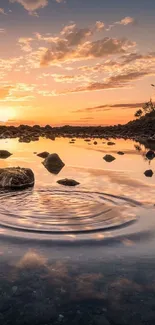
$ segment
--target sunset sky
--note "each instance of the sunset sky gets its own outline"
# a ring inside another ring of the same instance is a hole
[[[143,102],[148,101],[150,96],[155,99],[155,91],[150,83],[155,83],[155,0],[149,0],[63,0],[0,0],[0,37],[1,41],[0,54],[0,123],[21,124],[62,125],[66,124],[77,125],[106,125],[126,122],[133,118],[136,108],[141,107]]]

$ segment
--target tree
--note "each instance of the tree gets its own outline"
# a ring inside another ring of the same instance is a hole
[[[151,98],[150,97],[150,101],[145,103],[142,107],[142,109],[137,110],[134,116],[139,118],[140,117],[144,114],[145,115],[148,113],[155,112],[155,105],[153,103]]]
[[[144,112],[140,109],[136,111],[135,116],[136,117],[141,117],[143,113]]]

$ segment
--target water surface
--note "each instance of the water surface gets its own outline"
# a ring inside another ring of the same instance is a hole
[[[0,191],[0,252],[1,256],[0,289],[2,298],[0,305],[0,318],[3,324],[72,324],[136,324],[152,324],[155,320],[154,305],[155,278],[154,273],[155,202],[155,176],[148,178],[144,175],[145,170],[150,169],[154,171],[155,160],[149,161],[146,157],[147,148],[129,140],[114,140],[115,145],[109,147],[106,140],[97,139],[98,144],[94,146],[93,139],[89,144],[82,139],[77,139],[74,144],[70,144],[70,139],[63,139],[59,138],[54,141],[41,138],[39,142],[19,143],[18,139],[8,140],[0,140],[0,148],[10,151],[13,155],[5,160],[0,160],[0,167],[7,167],[18,166],[31,168],[35,175],[35,188],[11,193]],[[56,152],[65,163],[65,167],[56,175],[48,172],[42,164],[43,160],[35,155],[41,151]],[[56,182],[64,178],[71,178],[76,180],[81,184],[74,188],[64,187]],[[104,154],[112,154],[116,159],[111,164],[103,160]],[[124,151],[124,156],[118,155],[117,151]]]

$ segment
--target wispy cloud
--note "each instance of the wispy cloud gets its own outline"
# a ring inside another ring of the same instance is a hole
[[[114,109],[112,108],[126,109],[130,109],[139,108],[143,106],[143,103],[141,102],[137,102],[139,103],[125,103],[111,104],[107,104],[91,107],[89,107],[72,111],[74,113],[80,113],[91,112],[104,111],[108,111]]]

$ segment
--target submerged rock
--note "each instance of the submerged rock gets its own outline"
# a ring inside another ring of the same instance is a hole
[[[124,155],[124,152],[120,151],[118,151],[117,154],[120,155]]]
[[[39,157],[44,158],[44,159],[48,157],[49,153],[45,151],[46,152],[42,152],[36,155]]]
[[[149,150],[146,154],[147,159],[151,160],[155,158],[155,154],[154,151],[150,150]]]
[[[152,177],[153,175],[153,171],[151,170],[146,170],[144,173],[146,177]]]
[[[107,145],[111,146],[114,145],[115,145],[115,143],[110,141],[106,143],[108,144]]]
[[[58,155],[59,154],[53,153],[55,154],[49,154],[45,160],[44,159],[43,164],[48,171],[54,174],[58,174],[65,165],[63,161],[62,161]]]
[[[107,162],[111,162],[115,160],[116,158],[111,155],[106,155],[102,158]]]
[[[9,189],[17,189],[17,190],[33,186],[35,181],[34,176],[34,174],[32,170],[28,168],[12,167],[8,168],[0,168],[0,188]]]
[[[94,145],[97,145],[97,141],[94,141]]]
[[[67,179],[58,180],[57,183],[65,186],[76,186],[80,184],[80,183],[72,179],[69,179],[65,178]]]
[[[0,159],[5,159],[11,156],[12,154],[6,150],[0,150]]]

